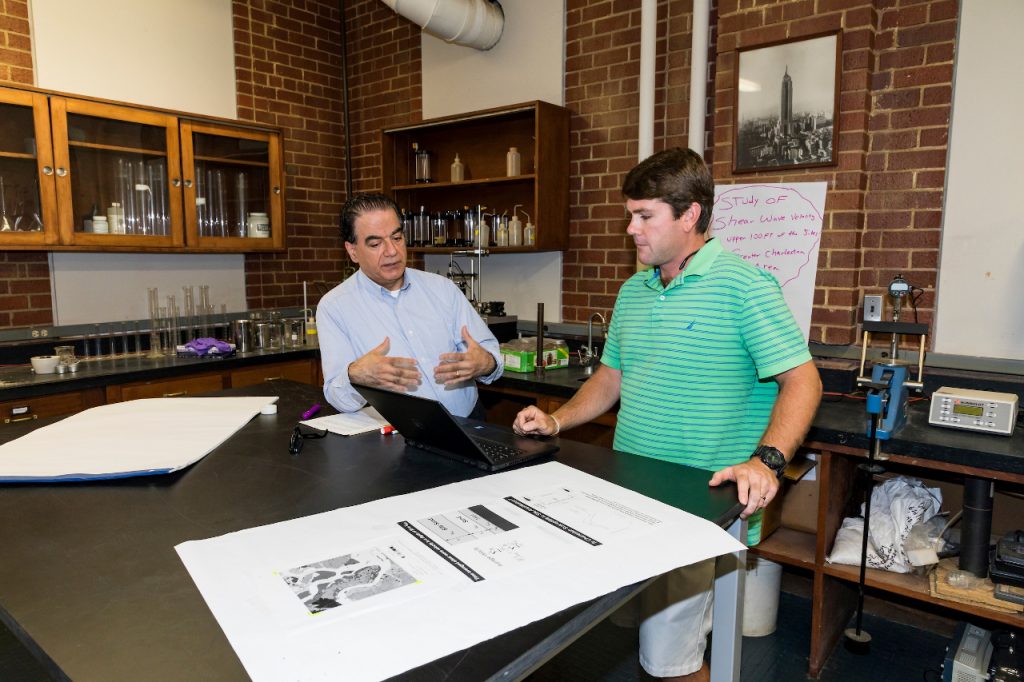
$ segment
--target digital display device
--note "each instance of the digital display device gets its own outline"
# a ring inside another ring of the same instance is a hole
[[[962,403],[960,404],[954,404],[952,411],[955,414],[961,414],[979,417],[983,415],[984,411],[982,406],[971,405]]]

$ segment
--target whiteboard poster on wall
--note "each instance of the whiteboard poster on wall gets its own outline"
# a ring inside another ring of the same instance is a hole
[[[748,262],[773,274],[781,286],[785,299],[805,337],[809,339],[809,332],[827,183],[809,183],[716,185],[711,222],[711,236],[721,240],[723,247]]]

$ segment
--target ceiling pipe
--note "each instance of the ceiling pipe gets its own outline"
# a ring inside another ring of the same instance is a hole
[[[694,0],[692,17],[691,57],[689,120],[688,146],[704,158],[706,149],[705,130],[708,69],[708,50],[710,26],[710,0]]]
[[[504,15],[500,3],[495,0],[380,0],[393,11],[422,27],[423,30],[447,42],[470,47],[480,50],[489,50],[499,41],[503,31]]]
[[[655,58],[657,19],[657,0],[643,0],[641,7],[641,27],[638,126],[638,160],[642,161],[653,154],[655,83]]]

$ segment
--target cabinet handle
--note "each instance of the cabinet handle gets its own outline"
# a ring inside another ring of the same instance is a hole
[[[178,187],[182,184],[180,178],[175,178],[173,179],[172,180],[172,184],[174,187]]]
[[[12,423],[31,421],[37,419],[39,415],[33,414],[27,416],[19,417],[5,418],[4,422],[5,424]]]
[[[179,391],[177,392],[164,393],[161,397],[178,397],[187,395],[189,393],[186,391]]]
[[[273,381],[282,380],[284,376],[277,376],[273,377],[267,377],[263,378],[264,382],[269,382]]]
[[[54,172],[52,167],[47,165],[48,166],[43,166],[42,170],[43,174],[47,176],[51,176]]]
[[[274,194],[279,194],[281,193],[281,189],[279,186],[275,186],[273,189]]]
[[[194,182],[190,179],[186,179],[184,182],[184,186],[187,188],[191,188]]]
[[[56,173],[58,177],[63,177],[67,175],[67,169],[61,167],[56,168]]]

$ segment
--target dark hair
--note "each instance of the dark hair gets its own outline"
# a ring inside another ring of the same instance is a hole
[[[365,213],[377,210],[393,210],[397,218],[401,219],[401,212],[397,204],[388,196],[377,193],[365,193],[351,196],[343,206],[340,217],[340,229],[343,242],[356,243],[355,226],[356,219]]]
[[[622,194],[632,200],[655,199],[663,201],[672,207],[674,218],[678,219],[695,201],[701,206],[701,213],[696,227],[698,235],[706,233],[709,227],[714,199],[714,183],[710,171],[700,155],[690,149],[677,147],[661,151],[649,157],[630,170],[623,183]]]

